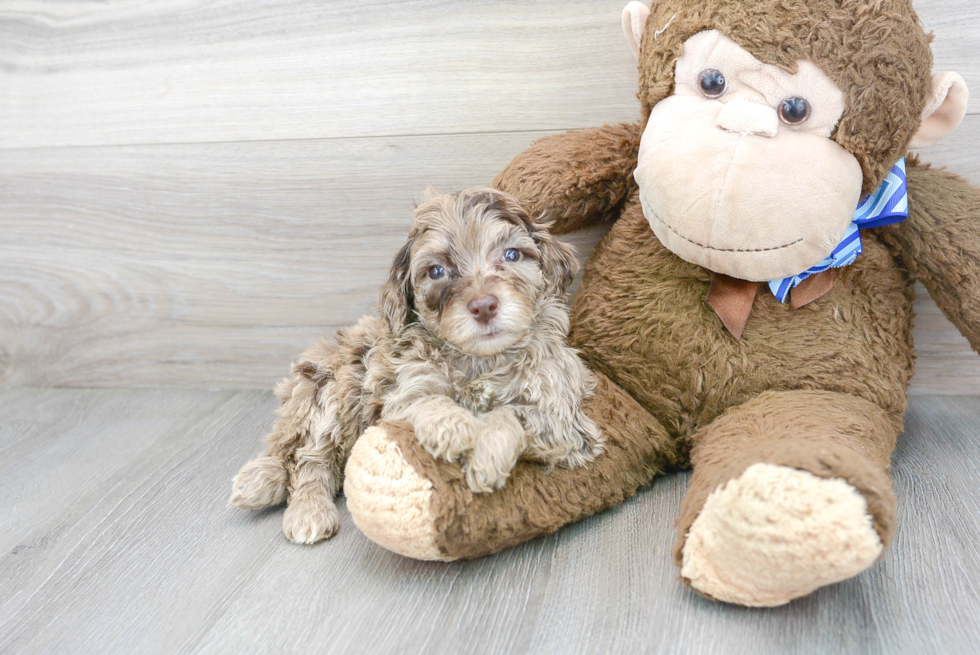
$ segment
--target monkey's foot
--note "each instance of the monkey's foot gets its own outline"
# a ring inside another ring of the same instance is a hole
[[[435,513],[432,508],[433,483],[421,476],[405,458],[398,443],[390,438],[384,426],[376,426],[368,429],[355,443],[346,469],[344,490],[348,508],[357,527],[371,540],[387,549],[399,554],[421,560],[449,560],[456,559],[442,553],[436,543]]]
[[[748,606],[765,607],[782,605],[824,586],[856,575],[870,566],[882,554],[883,546],[869,515],[865,498],[844,480],[820,478],[806,471],[760,462],[746,469],[740,477],[730,480],[712,492],[689,530],[682,552],[681,576],[694,589],[714,599]]]

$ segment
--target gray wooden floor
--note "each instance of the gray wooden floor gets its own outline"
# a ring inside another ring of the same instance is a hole
[[[894,472],[901,524],[894,543],[883,560],[861,576],[776,610],[750,610],[708,602],[685,589],[669,562],[671,524],[686,485],[686,475],[667,476],[628,503],[550,536],[483,560],[452,564],[415,562],[384,551],[364,538],[345,515],[340,535],[313,548],[291,545],[281,537],[278,511],[249,514],[226,507],[230,478],[256,447],[273,414],[274,398],[262,391],[111,390],[14,389],[0,394],[0,652],[63,652],[586,653],[610,652],[759,653],[967,653],[980,643],[980,471],[980,401],[973,397],[913,397],[905,434],[895,455]]]

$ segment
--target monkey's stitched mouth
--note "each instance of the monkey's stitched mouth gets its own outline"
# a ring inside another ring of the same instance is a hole
[[[774,247],[750,249],[718,248],[697,242],[681,234],[658,215],[654,213],[656,220],[677,236],[682,239],[692,244],[705,249],[722,252],[742,252],[746,253],[763,252],[769,252],[790,247],[804,241],[802,237],[789,243]]]

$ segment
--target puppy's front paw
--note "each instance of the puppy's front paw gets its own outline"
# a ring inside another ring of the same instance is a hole
[[[502,471],[489,462],[476,463],[468,460],[463,466],[463,471],[468,487],[475,493],[490,493],[505,486],[510,470]]]
[[[290,500],[283,519],[283,532],[290,541],[300,544],[312,544],[331,537],[337,532],[340,523],[339,514],[333,502],[322,498],[300,497]]]
[[[435,418],[415,427],[416,436],[423,447],[434,458],[440,458],[450,462],[456,461],[472,449],[475,441],[476,423],[475,417],[462,414],[454,414],[439,418]]]
[[[523,437],[523,430],[517,425],[514,430],[506,423],[497,422],[485,425],[472,452],[468,457],[463,467],[464,476],[470,489],[476,493],[489,493],[504,486],[521,453]]]

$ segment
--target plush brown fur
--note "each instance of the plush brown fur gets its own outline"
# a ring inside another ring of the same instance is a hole
[[[980,196],[976,188],[960,177],[948,171],[931,169],[911,156],[908,162],[911,166],[908,178],[912,210],[909,219],[899,224],[875,230],[896,256],[899,263],[916,279],[922,282],[943,312],[969,341],[974,350],[980,351]]]
[[[427,461],[404,432],[391,428],[408,461],[434,487],[432,502],[441,553],[454,557],[478,557],[551,530],[622,500],[669,466],[694,466],[695,472],[679,521],[675,556],[680,558],[688,531],[710,494],[757,463],[784,466],[823,479],[843,479],[864,498],[871,524],[884,546],[894,533],[895,507],[887,469],[896,438],[901,431],[907,388],[913,371],[912,308],[914,279],[922,280],[941,308],[977,348],[980,344],[980,192],[958,177],[908,161],[911,216],[903,224],[863,231],[864,253],[851,265],[838,271],[831,292],[797,311],[760,292],[741,342],[733,339],[705,301],[712,273],[677,257],[660,244],[643,216],[632,177],[645,120],[638,124],[613,125],[543,138],[517,157],[493,183],[518,198],[533,212],[546,212],[558,220],[553,231],[564,232],[602,221],[617,221],[589,259],[580,291],[573,304],[571,340],[604,378],[586,410],[608,436],[606,452],[589,467],[549,477],[520,464],[509,487],[485,499],[464,492],[457,469]],[[907,147],[919,124],[931,73],[928,41],[908,0],[845,2],[838,0],[662,0],[653,8],[640,52],[640,97],[645,113],[672,92],[674,64],[684,41],[698,31],[718,28],[763,61],[791,69],[798,58],[814,61],[845,93],[847,109],[833,137],[862,163],[865,191],[873,190]]]
[[[758,293],[742,341],[733,340],[705,301],[712,274],[669,253],[651,232],[637,202],[630,202],[608,236],[595,249],[586,267],[585,280],[572,306],[573,328],[571,337],[594,366],[620,385],[658,419],[674,437],[684,440],[728,409],[769,390],[824,389],[860,397],[881,406],[893,416],[901,417],[905,407],[905,389],[911,375],[911,284],[895,266],[889,251],[872,238],[865,238],[865,252],[853,265],[838,271],[834,288],[823,301],[795,311],[769,294]]]

